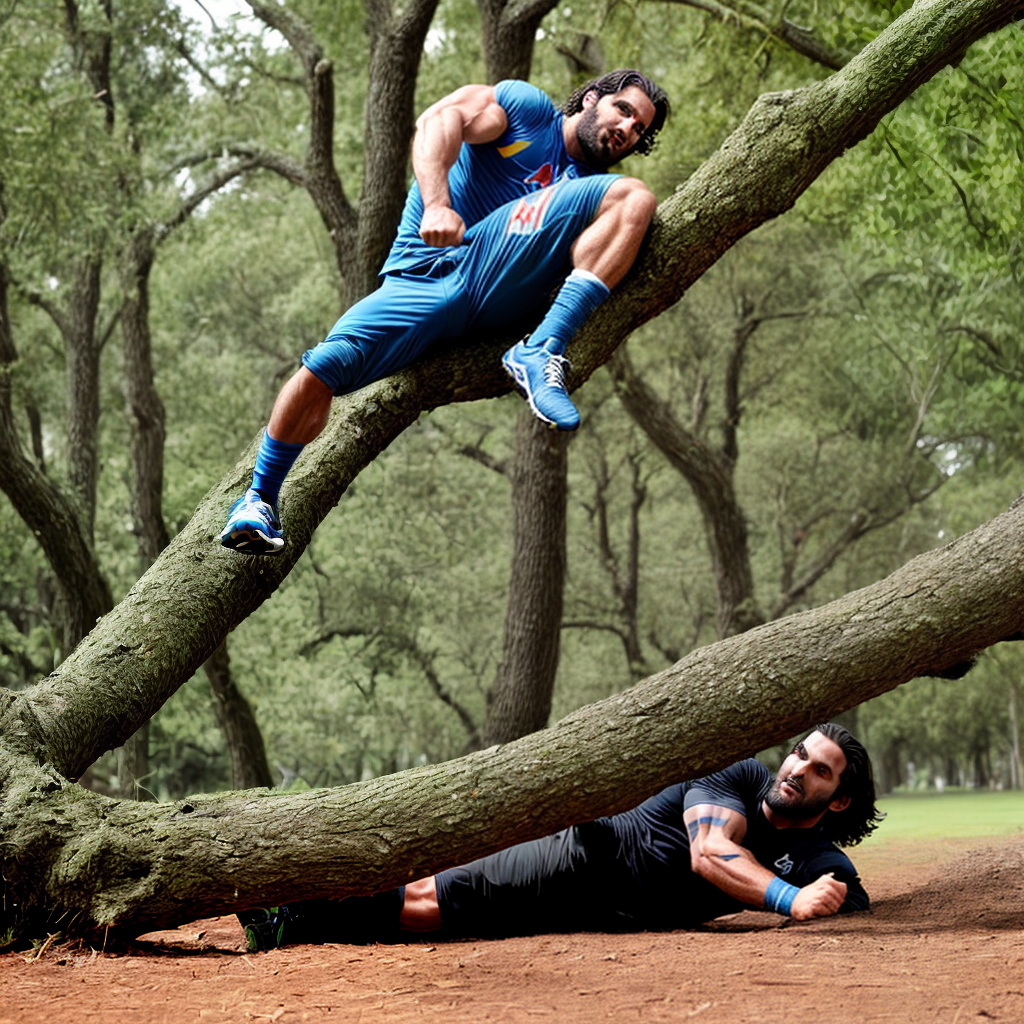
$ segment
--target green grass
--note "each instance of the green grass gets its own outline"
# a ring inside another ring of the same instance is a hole
[[[933,792],[922,793],[892,794],[878,800],[878,807],[888,815],[873,837],[873,842],[881,842],[938,838],[978,838],[1003,836],[1024,830],[1024,791],[947,791],[941,794]]]

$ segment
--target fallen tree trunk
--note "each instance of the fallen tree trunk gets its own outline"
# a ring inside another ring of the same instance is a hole
[[[96,938],[109,927],[129,935],[255,904],[316,896],[376,891],[583,820],[630,807],[667,783],[714,770],[921,675],[959,674],[982,649],[1024,633],[1024,499],[1011,510],[944,548],[920,556],[886,579],[819,608],[781,619],[697,651],[627,691],[575,712],[547,730],[446,763],[334,789],[279,795],[260,790],[157,805],[108,800],[63,781],[56,773],[4,748],[0,753],[3,800],[5,923],[11,927],[13,904],[36,929],[68,926]],[[0,723],[8,736],[15,728],[9,703]]]

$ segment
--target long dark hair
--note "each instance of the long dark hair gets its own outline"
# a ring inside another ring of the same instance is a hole
[[[853,846],[860,842],[874,831],[885,816],[875,805],[876,793],[870,757],[862,744],[844,727],[835,723],[824,723],[816,726],[815,730],[835,743],[843,751],[846,761],[846,767],[840,776],[836,797],[849,796],[850,805],[841,812],[829,811],[822,820],[822,826],[831,840],[840,846]]]
[[[641,89],[654,105],[655,114],[651,124],[644,131],[633,151],[642,155],[648,155],[654,147],[656,137],[664,125],[670,111],[670,103],[664,90],[640,72],[633,69],[618,69],[586,83],[573,92],[563,105],[561,110],[567,115],[578,114],[583,108],[583,99],[589,92],[596,92],[599,98],[605,95],[617,93],[630,86],[635,86]]]

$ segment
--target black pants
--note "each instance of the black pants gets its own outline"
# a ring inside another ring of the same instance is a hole
[[[492,937],[565,931],[618,930],[638,927],[629,910],[632,885],[629,879],[621,877],[614,855],[617,843],[611,830],[596,822],[577,826],[537,840],[523,843],[460,867],[443,871],[436,876],[437,896],[445,934],[482,937]]]

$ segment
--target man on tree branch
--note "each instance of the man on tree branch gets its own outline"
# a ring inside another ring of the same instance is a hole
[[[308,901],[240,914],[252,951],[290,943],[402,941],[411,933],[436,932],[445,937],[502,937],[510,935],[587,930],[612,931],[689,927],[744,908],[772,911],[802,920],[867,909],[869,902],[851,861],[837,846],[855,845],[872,832],[880,821],[870,761],[864,747],[842,726],[827,722],[796,744],[775,776],[757,760],[748,759],[707,777],[671,786],[629,812],[589,822],[374,896]]]
[[[303,354],[303,365],[279,393],[258,452],[252,485],[232,508],[220,539],[225,546],[251,554],[279,553],[285,545],[276,506],[281,485],[303,446],[317,437],[327,424],[332,396],[351,393],[408,365],[440,338],[499,328],[542,304],[561,280],[561,289],[535,331],[503,355],[504,366],[541,420],[561,430],[575,430],[580,420],[564,386],[565,345],[631,268],[657,203],[641,180],[605,173],[632,152],[648,154],[669,113],[665,92],[636,70],[618,70],[591,81],[572,95],[561,112],[539,89],[520,81],[464,86],[427,109],[418,120],[412,155],[415,178],[378,290],[348,309],[321,344]]]

